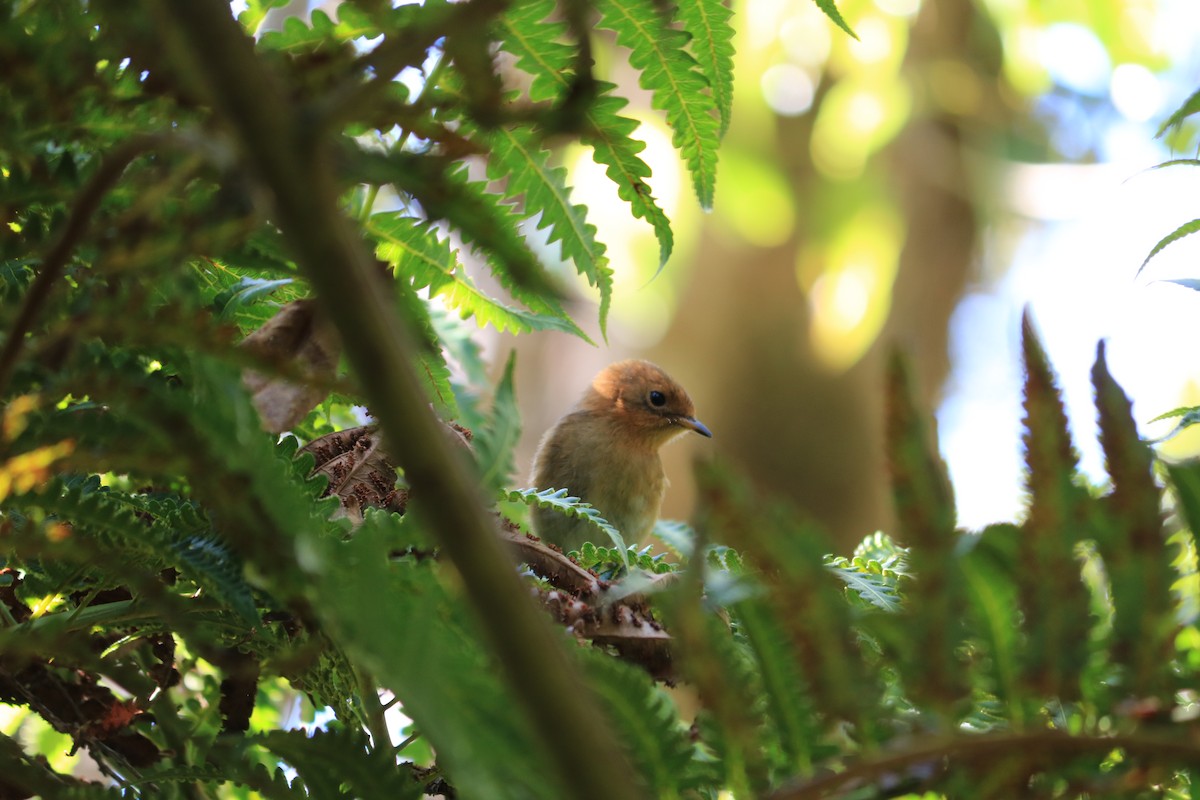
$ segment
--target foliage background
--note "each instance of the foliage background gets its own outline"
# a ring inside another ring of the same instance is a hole
[[[642,319],[661,329],[677,287],[688,349],[706,362],[676,370],[726,425],[732,459],[746,462],[753,490],[718,467],[698,470],[702,501],[693,526],[668,522],[658,530],[670,553],[631,549],[589,508],[557,492],[516,491],[514,362],[485,351],[445,304],[547,349],[555,366],[584,363],[554,350],[556,332],[583,334],[512,225],[542,225],[601,299],[592,338],[605,337],[610,285],[605,249],[539,142],[580,135],[620,178],[626,212],[658,222],[647,269],[635,241],[613,247],[626,277],[647,278],[690,237],[668,238],[652,192],[687,232],[689,194],[649,185],[610,86],[588,77],[592,45],[600,68],[625,62],[580,4],[512,6],[482,2],[392,8],[364,2],[301,22],[257,4],[241,9],[248,30],[276,15],[254,48],[219,3],[148,4],[142,18],[101,2],[76,15],[42,3],[11,6],[1,55],[18,79],[5,89],[5,303],[4,387],[2,654],[4,796],[113,796],[69,777],[82,746],[123,793],[156,796],[717,796],[936,793],[1191,796],[1194,758],[1196,467],[1155,463],[1100,348],[1090,373],[1107,474],[1092,486],[1081,476],[1056,382],[1032,321],[1022,323],[1027,514],[966,537],[956,532],[954,496],[925,417],[946,370],[946,321],[978,252],[991,153],[1046,153],[1056,143],[1020,113],[1028,81],[1003,8],[947,4],[846,6],[864,44],[831,39],[809,113],[781,122],[771,140],[732,114],[724,6],[699,3],[671,26],[650,3],[600,3],[598,25],[624,43],[653,108],[665,111],[697,200],[713,202],[714,146],[723,127],[790,164],[789,182],[760,169],[742,187],[764,210],[691,238],[697,273],[669,270],[635,292],[624,335]],[[532,502],[593,519],[600,545],[579,552],[582,569],[486,512],[496,497],[515,522]],[[511,103],[485,44],[490,33],[526,74],[524,102]],[[803,69],[764,75],[777,107],[803,112]],[[803,62],[816,29],[799,17],[777,29]],[[727,268],[742,238],[759,246],[755,281]],[[359,422],[365,396],[385,431],[334,432]],[[491,186],[455,161],[487,153]],[[1140,44],[1113,33],[1112,52],[1133,60]],[[761,498],[790,489],[807,514]],[[692,686],[696,702],[663,692],[661,680]],[[480,254],[475,275],[457,265],[455,248]],[[848,545],[881,521],[908,549],[881,533]],[[388,729],[388,708],[407,714],[403,734]],[[915,354],[911,363],[885,357],[896,341]],[[513,552],[529,568],[519,584],[508,565]],[[311,285],[330,321],[301,299]],[[428,412],[467,423],[449,432]],[[722,268],[706,278],[703,252]]]

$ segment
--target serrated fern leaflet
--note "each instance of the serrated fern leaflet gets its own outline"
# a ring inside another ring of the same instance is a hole
[[[606,176],[616,184],[619,196],[628,203],[634,215],[650,223],[660,245],[660,265],[665,264],[673,249],[673,233],[666,215],[659,206],[646,180],[651,174],[651,169],[638,155],[646,145],[631,136],[639,123],[618,113],[628,104],[626,100],[613,94],[615,85],[598,80],[594,101],[584,116],[581,142],[593,148],[594,161],[606,166]],[[546,21],[557,9],[553,0],[535,0],[516,4],[498,21],[504,49],[516,57],[518,67],[532,76],[530,96],[534,101],[550,100],[562,95],[571,88],[574,49],[561,41],[566,35],[565,25],[558,21]]]
[[[389,263],[400,273],[410,278],[414,289],[428,288],[431,296],[440,296],[464,318],[474,317],[481,327],[490,324],[501,332],[526,332],[534,330],[559,330],[573,333],[573,325],[567,320],[551,315],[532,312],[510,307],[487,295],[470,280],[448,242],[439,238],[429,222],[391,212],[372,215],[366,227],[377,243],[376,252],[378,257]]]
[[[708,85],[695,60],[685,49],[689,42],[688,34],[668,26],[660,13],[649,0],[608,0],[599,5],[601,15],[598,26],[616,32],[618,43],[631,50],[630,63],[639,70],[639,84],[652,92],[652,106],[665,112],[673,134],[672,141],[683,157],[692,176],[694,190],[701,205],[706,210],[711,209],[715,190],[719,123],[713,115],[715,104]]]
[[[597,509],[579,498],[570,495],[567,489],[551,489],[539,490],[531,488],[502,492],[503,498],[511,502],[522,502],[528,505],[557,511],[565,515],[588,521],[610,538],[616,549],[626,561],[625,566],[628,571],[627,553],[628,549],[621,534],[615,527],[602,517]]]
[[[679,5],[678,14],[687,32],[692,35],[692,51],[711,88],[720,118],[720,136],[724,135],[731,121],[733,100],[733,41],[734,31],[729,22],[734,12],[721,0],[690,0]]]

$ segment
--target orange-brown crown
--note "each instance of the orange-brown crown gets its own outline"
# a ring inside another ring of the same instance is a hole
[[[610,418],[619,427],[646,444],[654,446],[660,445],[688,428],[711,438],[711,432],[694,417],[694,405],[687,392],[658,366],[643,360],[627,360],[612,364],[597,375],[580,403],[580,407],[584,410]]]

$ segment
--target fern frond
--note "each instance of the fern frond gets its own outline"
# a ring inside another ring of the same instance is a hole
[[[646,145],[631,136],[638,126],[637,121],[618,114],[629,102],[613,93],[615,85],[601,81],[596,84],[595,100],[584,116],[584,129],[580,141],[593,148],[593,159],[607,167],[606,174],[617,187],[619,196],[628,203],[634,216],[645,220],[652,225],[660,248],[660,265],[665,264],[673,248],[673,236],[668,219],[655,200],[646,180],[651,174],[651,168],[638,156]],[[576,50],[562,42],[566,35],[566,25],[550,17],[556,13],[555,0],[532,0],[513,4],[498,21],[503,48],[515,57],[518,66],[532,77],[530,98],[537,101],[560,98],[571,86]]]
[[[446,583],[432,560],[389,559],[389,553],[414,545],[428,547],[428,539],[411,517],[368,512],[350,540],[306,534],[303,540],[314,554],[312,580],[324,601],[318,610],[330,633],[351,658],[398,695],[405,711],[438,753],[438,764],[449,782],[465,796],[555,798],[557,789],[536,766],[539,762],[527,719],[518,712],[482,648],[482,636],[458,589]]]
[[[1028,519],[1021,532],[1019,550],[1022,567],[1015,575],[1029,639],[1024,678],[1032,691],[1066,699],[1079,698],[1078,675],[1087,658],[1090,603],[1075,554],[1075,542],[1088,537],[1089,499],[1085,490],[1075,483],[1078,463],[1060,393],[1046,355],[1027,311],[1022,324],[1022,345],[1026,367],[1024,435],[1030,503]]]
[[[37,508],[71,524],[78,535],[89,535],[118,557],[144,556],[149,558],[143,568],[147,573],[169,566],[178,568],[182,576],[200,586],[251,625],[259,620],[252,590],[243,577],[241,560],[212,533],[207,522],[185,503],[170,504],[164,499],[153,505],[159,516],[148,524],[137,516],[149,505],[120,493],[101,489],[90,483],[70,483],[57,478],[35,492],[10,498],[3,507],[23,509]]]
[[[723,137],[731,122],[733,98],[733,58],[735,51],[733,44],[734,31],[730,23],[733,13],[723,0],[693,0],[679,4],[677,14],[685,29],[692,37],[691,49],[712,91],[720,119],[719,135]]]
[[[490,132],[487,138],[491,151],[488,161],[488,176],[494,180],[507,178],[505,193],[509,198],[522,193],[524,214],[528,217],[538,217],[538,229],[549,228],[548,243],[560,242],[564,260],[568,260],[600,292],[599,323],[602,337],[606,337],[606,327],[613,286],[613,272],[609,266],[605,246],[596,239],[596,228],[585,220],[586,206],[572,204],[570,189],[566,186],[566,168],[550,165],[550,153],[544,149],[527,128],[501,128]]]
[[[661,798],[682,796],[687,789],[694,748],[688,740],[688,732],[680,723],[678,711],[668,695],[656,686],[644,672],[635,667],[594,651],[576,650],[580,657],[591,688],[595,691],[616,728],[628,754],[650,791],[650,796]]]
[[[489,493],[501,490],[508,482],[515,470],[513,452],[521,432],[521,424],[513,386],[515,363],[515,351],[509,358],[502,378],[495,391],[491,413],[484,427],[476,432],[473,448],[480,468],[482,484]]]
[[[560,306],[553,294],[544,286],[542,269],[517,231],[520,219],[517,210],[503,204],[498,196],[486,191],[486,181],[469,181],[466,165],[447,173],[448,182],[456,186],[465,200],[464,213],[452,215],[451,224],[486,257],[494,275],[511,295],[535,313],[560,319],[562,329],[590,343],[590,339]]]
[[[826,567],[837,576],[864,601],[875,608],[893,613],[901,611],[901,600],[896,588],[895,575],[887,576],[882,569],[875,571],[869,563],[857,558],[852,560],[841,557],[827,560]]]
[[[456,396],[450,382],[451,373],[445,358],[438,335],[431,318],[430,309],[427,303],[402,276],[398,276],[395,285],[395,297],[406,318],[411,321],[420,338],[416,362],[418,377],[439,414],[449,418],[456,418],[459,412]]]
[[[441,297],[464,318],[473,317],[481,327],[491,325],[501,332],[521,333],[536,330],[556,330],[572,332],[573,324],[559,316],[536,313],[510,307],[487,295],[472,282],[448,241],[439,237],[435,227],[427,222],[395,212],[386,212],[372,215],[365,226],[368,233],[376,240],[376,255],[391,265],[398,275],[408,277],[415,290],[428,288],[431,296]]]
[[[1187,98],[1183,104],[1171,114],[1169,118],[1165,121],[1156,133],[1156,138],[1159,138],[1171,128],[1180,126],[1186,118],[1200,112],[1200,90],[1197,90]]]
[[[277,730],[254,737],[255,741],[282,757],[294,767],[312,797],[340,797],[349,792],[349,797],[415,799],[424,795],[422,784],[396,762],[388,743],[377,743],[371,749],[359,730],[329,730],[313,732]]]
[[[1195,219],[1180,226],[1156,243],[1137,270],[1138,275],[1154,257],[1169,245],[1181,239],[1200,231],[1200,219]]]
[[[687,50],[689,35],[671,27],[651,0],[605,0],[598,4],[600,12],[598,27],[616,32],[618,44],[630,49],[630,63],[639,70],[639,85],[652,92],[652,106],[665,112],[673,134],[672,140],[684,159],[692,176],[694,190],[703,209],[711,210],[716,179],[719,122],[713,115],[716,106],[706,81],[695,60]]]
[[[836,25],[853,38],[857,40],[857,36],[845,20],[838,9],[833,0],[813,0],[816,4]]]
[[[813,771],[815,745],[819,737],[819,718],[808,695],[808,688],[784,630],[765,603],[757,598],[740,602],[734,610],[752,652],[761,683],[766,718],[772,727],[786,761],[786,772],[807,776]]]
[[[1022,533],[1015,525],[991,525],[980,533],[974,547],[962,557],[961,565],[971,618],[976,623],[972,627],[990,657],[984,662],[989,680],[987,688],[1019,716],[1023,713],[1024,688],[1020,679],[1021,664],[1017,586],[1014,576],[1017,544]]]
[[[569,496],[569,490],[548,488],[543,490],[530,488],[501,492],[502,498],[511,502],[522,502],[529,506],[552,510],[570,517],[585,520],[609,537],[620,554],[627,558],[628,548],[620,532],[600,515],[597,509],[577,497]]]
[[[888,365],[886,407],[887,417],[887,448],[894,504],[898,521],[898,537],[908,545],[913,572],[919,577],[910,588],[910,601],[905,610],[912,623],[913,636],[900,641],[905,665],[905,685],[914,700],[931,704],[947,716],[957,715],[956,705],[970,694],[960,647],[964,633],[961,607],[965,601],[955,551],[958,539],[954,498],[949,476],[914,399],[915,391],[908,368],[898,353],[893,355]],[[855,580],[872,584],[860,574]]]
[[[1169,697],[1172,644],[1177,625],[1174,601],[1169,590],[1177,577],[1171,568],[1162,520],[1160,492],[1155,481],[1152,450],[1139,438],[1129,399],[1107,370],[1104,342],[1100,343],[1092,373],[1099,416],[1100,440],[1113,487],[1104,535],[1097,537],[1111,587],[1113,610],[1113,660],[1130,666],[1130,690],[1140,697]]]

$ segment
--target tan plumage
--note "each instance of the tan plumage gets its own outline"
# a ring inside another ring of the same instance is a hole
[[[657,366],[646,361],[631,360],[614,363],[598,374],[575,408],[564,416],[543,436],[535,456],[531,482],[539,489],[565,489],[591,504],[633,544],[647,537],[656,521],[667,483],[658,452],[660,447],[687,429],[711,438],[709,430],[694,417],[694,406],[686,391]],[[538,536],[567,550],[576,549],[585,541],[596,541],[604,537],[589,523],[551,511],[534,508],[532,516],[534,531]]]

